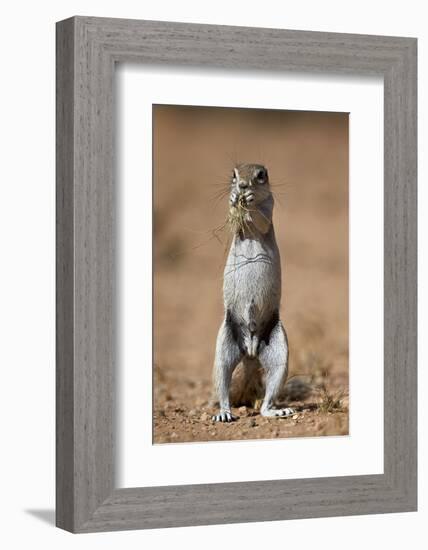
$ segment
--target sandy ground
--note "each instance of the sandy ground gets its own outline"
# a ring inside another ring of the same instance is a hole
[[[348,119],[346,114],[197,108],[158,106],[154,108],[154,395],[154,443],[348,434]],[[290,349],[289,378],[309,384],[309,394],[299,401],[289,399],[288,404],[296,408],[296,415],[286,419],[263,419],[256,408],[234,409],[240,418],[236,423],[222,425],[211,423],[211,377],[216,335],[223,316],[222,289],[222,273],[230,237],[227,228],[214,237],[213,229],[223,225],[227,212],[227,196],[222,196],[236,161],[264,163],[268,168],[275,197],[274,225],[281,254],[283,275],[281,315],[288,334]]]

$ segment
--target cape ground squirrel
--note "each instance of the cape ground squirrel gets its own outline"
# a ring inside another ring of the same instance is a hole
[[[230,422],[237,418],[231,413],[230,394],[232,375],[238,364],[242,362],[245,379],[250,380],[259,368],[263,368],[265,376],[265,394],[261,409],[261,415],[283,417],[294,413],[290,408],[274,408],[275,401],[287,377],[288,365],[288,347],[287,336],[279,317],[281,290],[281,264],[272,221],[272,216],[274,201],[270,188],[267,168],[258,164],[240,164],[233,170],[229,202],[229,221],[233,229],[233,238],[225,268],[223,288],[225,315],[217,337],[214,368],[214,384],[220,408],[219,413],[213,416],[213,421]]]

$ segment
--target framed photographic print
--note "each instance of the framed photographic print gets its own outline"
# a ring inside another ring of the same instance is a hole
[[[57,23],[57,526],[73,532],[84,532],[410,511],[417,506],[416,401],[416,39],[81,17]]]

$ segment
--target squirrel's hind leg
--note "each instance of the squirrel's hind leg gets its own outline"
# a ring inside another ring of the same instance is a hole
[[[277,397],[285,382],[288,372],[288,342],[286,333],[281,321],[278,321],[273,328],[269,336],[268,343],[263,342],[259,355],[259,360],[265,371],[266,388],[264,401],[261,407],[261,415],[271,417],[283,417],[292,415],[295,411],[291,408],[286,408],[280,409],[274,408],[274,404]]]
[[[234,337],[232,328],[229,322],[225,319],[220,328],[217,339],[214,367],[214,386],[220,406],[219,414],[213,415],[212,421],[230,422],[238,418],[231,414],[230,400],[230,388],[232,376],[234,370],[242,358],[242,354],[238,344]]]

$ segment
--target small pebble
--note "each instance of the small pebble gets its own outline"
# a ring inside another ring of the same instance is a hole
[[[298,416],[300,415],[296,414],[291,417],[294,419],[296,419],[300,417]]]
[[[200,416],[201,421],[205,422],[206,421],[209,419],[209,415],[205,412],[201,415],[201,418]]]
[[[240,406],[238,410],[241,415],[247,415],[248,411],[247,407],[245,406]]]

